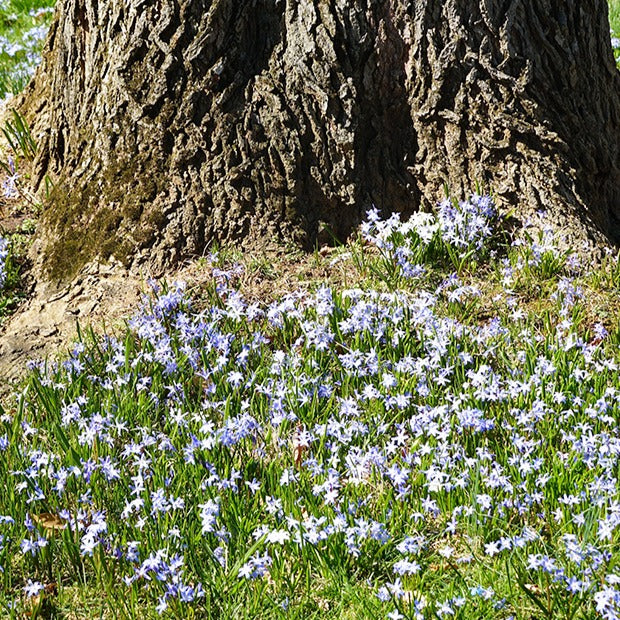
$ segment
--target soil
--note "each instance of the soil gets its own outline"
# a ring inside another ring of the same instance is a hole
[[[41,243],[33,236],[40,209],[33,204],[32,198],[6,198],[0,191],[0,236],[13,238],[21,248],[20,289],[19,294],[22,299],[12,314],[0,323],[0,398],[12,393],[28,371],[27,363],[32,360],[53,359],[63,355],[77,338],[79,325],[82,330],[92,328],[99,331],[122,323],[123,318],[132,312],[139,302],[144,280],[142,276],[131,272],[113,259],[103,263],[95,261],[86,265],[72,281],[62,286],[52,284],[40,277],[37,266]],[[20,185],[27,185],[31,170],[29,162],[22,158],[18,163]],[[5,162],[11,152],[4,137],[0,133],[0,158]],[[0,107],[0,126],[4,126],[11,113],[8,108]]]
[[[31,360],[51,359],[65,352],[76,338],[78,324],[83,329],[90,327],[100,330],[106,325],[115,325],[139,303],[142,282],[114,261],[106,264],[91,263],[68,285],[58,290],[45,283],[36,283],[32,289],[30,297],[25,301],[0,329],[0,394],[11,392],[27,372],[27,362]]]

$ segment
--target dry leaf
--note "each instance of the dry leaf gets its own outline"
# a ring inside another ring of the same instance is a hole
[[[25,602],[25,608],[22,614],[27,617],[36,618],[40,617],[44,602],[50,597],[58,595],[58,586],[56,582],[50,582],[44,586],[43,590],[38,594],[32,597],[29,597]]]
[[[32,520],[37,524],[44,528],[44,529],[56,532],[60,531],[66,528],[66,522],[60,517],[51,513],[44,512],[37,515],[31,515]]]
[[[25,602],[26,608],[23,613],[27,617],[38,617],[41,610],[42,603],[44,598],[41,594],[31,597]]]
[[[296,431],[293,436],[293,452],[294,462],[296,467],[301,467],[302,462],[304,454],[308,447],[304,445],[301,442],[300,434],[301,426],[298,426]]]
[[[58,584],[55,582],[50,582],[44,586],[44,591],[45,595],[50,596],[54,596],[58,594]]]
[[[523,587],[530,592],[537,595],[543,594],[541,589],[538,585],[530,583],[526,583]]]

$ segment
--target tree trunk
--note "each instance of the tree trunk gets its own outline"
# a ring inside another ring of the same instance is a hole
[[[145,257],[160,266],[201,252],[214,240],[285,238],[311,247],[323,226],[342,239],[359,223],[369,205],[406,214],[434,205],[443,196],[445,184],[457,196],[479,184],[494,191],[499,207],[516,208],[520,220],[535,210],[546,209],[556,224],[570,228],[578,238],[603,233],[616,241],[620,238],[620,77],[611,52],[606,0],[476,0],[60,0],[43,62],[26,96],[25,108],[41,138],[36,170],[39,181],[48,173],[57,186],[43,216],[43,262],[52,278],[66,278],[90,258],[112,254],[127,262]]]

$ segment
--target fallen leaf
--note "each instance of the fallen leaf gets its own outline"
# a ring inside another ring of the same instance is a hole
[[[302,463],[304,454],[307,449],[306,445],[302,444],[300,436],[301,426],[298,426],[294,434],[293,439],[293,454],[295,466],[299,468]]]
[[[541,589],[538,585],[530,583],[526,583],[523,587],[530,592],[537,595],[543,594]]]
[[[50,513],[44,512],[37,515],[31,515],[32,520],[37,524],[44,528],[44,529],[56,532],[65,529],[67,524],[62,518],[57,515]]]
[[[44,591],[47,596],[53,596],[57,595],[58,591],[58,586],[56,582],[50,582],[44,586]]]

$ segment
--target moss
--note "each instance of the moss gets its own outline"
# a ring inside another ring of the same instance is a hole
[[[44,210],[43,226],[46,236],[43,259],[45,273],[54,281],[66,282],[73,278],[85,264],[97,257],[106,259],[113,255],[123,263],[128,264],[135,250],[151,243],[157,230],[165,221],[162,213],[148,207],[164,186],[164,174],[157,174],[157,167],[150,162],[149,170],[145,171],[139,160],[118,162],[115,166],[104,168],[99,164],[100,173],[92,176],[86,183],[74,185],[71,178],[61,179],[56,185]]]

